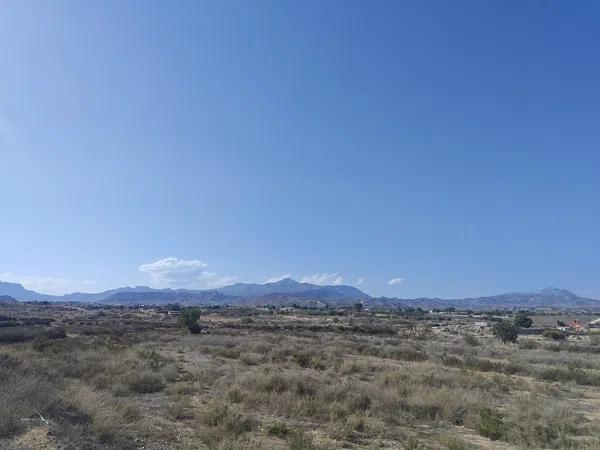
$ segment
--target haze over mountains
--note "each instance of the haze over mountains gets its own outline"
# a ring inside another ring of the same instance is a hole
[[[499,308],[522,308],[585,309],[600,310],[600,300],[582,297],[567,290],[556,288],[548,288],[535,292],[516,292],[484,297],[455,299],[425,298],[408,299],[396,298],[375,298],[352,286],[342,285],[334,285],[324,286],[298,282],[290,278],[286,278],[277,282],[261,284],[255,283],[238,283],[220,288],[207,290],[171,289],[156,289],[145,286],[119,288],[98,293],[72,293],[61,296],[54,296],[35,292],[15,283],[0,282],[0,296],[6,296],[21,301],[78,302],[122,305],[179,303],[183,305],[227,304],[234,305],[285,305],[296,304],[306,306],[335,306],[350,305],[360,301],[365,307],[395,308],[418,307],[425,309],[453,307],[459,309],[485,310]]]

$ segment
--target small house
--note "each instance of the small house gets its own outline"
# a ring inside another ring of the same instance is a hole
[[[586,329],[585,325],[582,321],[575,319],[576,320],[572,320],[567,323],[567,327],[571,330],[576,332],[583,331]]]
[[[597,318],[589,323],[589,328],[599,329],[600,327],[600,318]]]

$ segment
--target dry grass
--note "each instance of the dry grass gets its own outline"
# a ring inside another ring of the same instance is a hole
[[[26,339],[6,338],[0,346],[0,448],[14,446],[38,425],[37,412],[52,421],[50,431],[57,448],[233,449],[442,448],[452,449],[497,448],[498,442],[506,448],[592,448],[600,446],[600,386],[600,343],[596,338],[562,344],[558,351],[539,338],[527,337],[517,346],[503,346],[482,331],[474,335],[468,319],[410,318],[389,314],[375,317],[367,313],[328,316],[300,312],[280,314],[255,310],[222,310],[203,315],[203,334],[191,335],[179,329],[173,320],[151,312],[117,310],[86,311],[52,305],[23,307],[10,312],[11,321],[27,323]],[[32,316],[46,321],[36,327],[31,325]]]

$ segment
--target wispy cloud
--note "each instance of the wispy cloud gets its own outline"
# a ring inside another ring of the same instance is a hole
[[[93,292],[96,282],[91,280],[75,280],[67,278],[43,276],[17,275],[8,272],[0,275],[0,280],[7,282],[18,283],[22,285],[27,289],[35,291],[40,293],[52,295],[61,295],[74,292]]]
[[[400,285],[406,280],[403,278],[399,278],[393,278],[389,280],[387,284],[391,286],[395,286]]]
[[[343,283],[343,277],[335,273],[316,273],[316,274],[304,276],[301,280],[301,282],[314,284],[319,285],[339,285]]]
[[[361,277],[360,277],[353,283],[355,286],[359,286],[365,284],[365,280]]]
[[[149,263],[143,264],[138,267],[139,271],[147,274],[151,277],[150,284],[154,287],[195,288],[200,289],[210,289],[224,286],[233,283],[237,278],[230,276],[221,276],[215,272],[205,270],[208,265],[204,262],[199,260],[183,260],[173,257],[168,257]]]
[[[291,278],[292,276],[292,274],[291,274],[287,273],[289,274],[277,275],[269,278],[265,281],[265,285],[267,283],[275,283],[287,278]]]

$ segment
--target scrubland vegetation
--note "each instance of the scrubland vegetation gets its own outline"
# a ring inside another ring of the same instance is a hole
[[[119,309],[90,310],[56,305],[5,306],[0,312],[0,448],[15,449],[337,449],[348,448],[415,449],[600,448],[600,341],[592,335],[558,340],[542,336],[520,336],[515,346],[497,341],[489,330],[476,327],[474,318],[452,314],[417,316],[359,311],[319,313],[308,311],[240,309],[203,309],[199,329],[191,325],[187,314],[182,320],[151,311]]]

